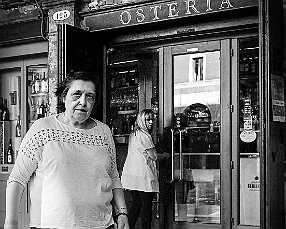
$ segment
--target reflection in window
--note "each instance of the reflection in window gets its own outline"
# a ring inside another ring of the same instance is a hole
[[[220,177],[221,173],[220,162],[221,157],[220,148],[220,54],[220,50],[197,53],[191,53],[174,56],[173,61],[174,94],[173,111],[175,116],[174,125],[176,127],[174,133],[174,155],[175,185],[175,206],[174,217],[175,221],[186,221],[199,224],[217,224],[221,223],[221,182]],[[182,175],[182,181],[177,177]],[[180,152],[182,153],[180,158]]]
[[[203,81],[203,57],[199,57],[197,58],[193,58],[193,71],[194,81]]]

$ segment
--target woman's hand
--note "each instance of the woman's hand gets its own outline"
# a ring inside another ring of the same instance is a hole
[[[158,160],[164,160],[167,159],[165,160],[169,159],[170,155],[169,153],[165,152],[163,153],[158,154]]]
[[[163,155],[164,160],[165,159],[169,159],[170,155],[170,153],[164,152]]]
[[[117,222],[116,224],[115,222],[115,229],[129,229],[129,226],[128,219],[127,215],[118,215]]]

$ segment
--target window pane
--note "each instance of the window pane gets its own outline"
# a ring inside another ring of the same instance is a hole
[[[259,90],[258,57],[259,53],[258,42],[258,38],[250,38],[246,39],[241,39],[239,43],[239,124],[240,136],[239,143],[240,165],[240,224],[247,225],[251,225],[260,226],[260,146],[260,129],[259,122],[260,118],[259,111]]]

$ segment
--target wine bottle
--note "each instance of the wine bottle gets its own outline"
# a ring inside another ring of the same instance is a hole
[[[41,113],[40,104],[41,103],[37,102],[36,107],[36,117],[37,119],[41,118]]]
[[[18,120],[17,121],[16,128],[15,133],[16,131],[16,137],[21,137],[21,126],[20,119],[20,115],[18,115]]]
[[[36,73],[35,85],[34,86],[35,93],[39,93],[41,89],[41,84],[40,86],[41,81],[40,80],[39,73]]]
[[[10,116],[8,108],[8,104],[6,103],[8,103],[7,99],[4,99],[4,104],[2,114],[2,120],[9,120]]]
[[[3,99],[4,98],[0,97],[0,122],[3,118],[3,109],[4,111],[3,104]]]
[[[46,107],[43,102],[42,102],[40,106],[39,105],[38,118],[42,118],[46,116]]]
[[[14,162],[13,158],[14,156],[14,151],[12,145],[12,140],[10,137],[9,142],[7,153],[7,164],[13,164]]]
[[[48,82],[45,72],[43,72],[43,76],[41,84],[41,88],[42,92],[46,93],[47,91],[48,93]]]
[[[34,72],[29,73],[32,75],[32,78],[30,86],[31,84],[31,92],[32,94],[36,93],[35,88],[35,76]]]

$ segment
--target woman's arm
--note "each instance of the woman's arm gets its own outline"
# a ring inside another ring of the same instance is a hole
[[[158,159],[158,155],[157,151],[155,147],[148,149],[145,150],[148,156],[153,160],[157,160]]]
[[[154,146],[153,148],[149,149],[146,150],[146,152],[151,159],[154,160],[160,160],[165,159],[169,157],[169,154],[167,153],[166,152],[161,154],[160,152],[159,154]]]
[[[116,210],[117,220],[117,227],[115,228],[122,229],[129,229],[128,219],[128,215],[125,201],[123,189],[119,188],[115,188],[114,190],[113,188],[113,203]]]
[[[11,181],[13,182],[11,182],[7,184],[6,193],[6,217],[4,227],[4,229],[18,229],[18,214],[20,201],[24,190],[24,187],[20,183]]]

